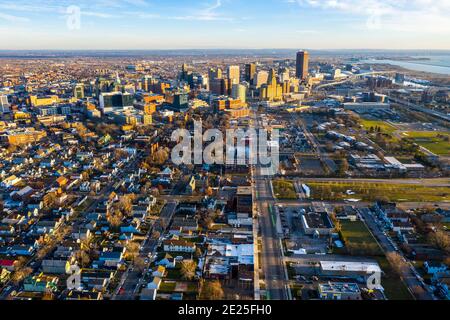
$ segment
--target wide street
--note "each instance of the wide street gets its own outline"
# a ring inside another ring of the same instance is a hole
[[[284,263],[281,242],[276,229],[276,218],[273,213],[272,209],[275,199],[270,186],[270,178],[262,173],[267,170],[258,164],[252,168],[253,186],[255,189],[256,200],[255,198],[258,214],[258,218],[260,229],[260,234],[262,241],[262,248],[261,255],[262,267],[268,299],[279,300],[289,300],[287,284],[285,264]],[[259,129],[259,119],[254,118],[255,124]]]

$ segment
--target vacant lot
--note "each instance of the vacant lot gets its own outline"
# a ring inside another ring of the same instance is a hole
[[[438,155],[450,156],[450,133],[446,132],[436,132],[419,131],[415,132],[405,132],[401,135],[406,138],[413,138],[414,142],[423,147]]]
[[[338,201],[348,199],[359,199],[363,201],[375,201],[381,199],[386,199],[390,201],[401,202],[429,202],[450,201],[450,188],[446,187],[429,187],[421,185],[390,184],[366,182],[309,182],[308,184],[312,190],[312,199],[319,200]]]
[[[370,232],[364,222],[360,221],[350,222],[352,221],[340,221],[341,229],[340,233],[342,239],[345,243],[347,253],[353,255],[376,256],[384,255],[382,250],[375,239]]]
[[[363,255],[376,256],[375,258],[384,272],[382,279],[382,286],[384,287],[386,296],[391,300],[409,300],[413,299],[403,281],[395,274],[387,260],[382,250],[364,223],[360,221],[355,222],[345,221],[341,221],[341,234],[347,243],[348,247],[349,243],[353,250],[366,251]]]
[[[272,183],[274,191],[275,196],[279,199],[297,199],[297,195],[295,191],[294,185],[292,181],[284,180],[274,180]]]
[[[365,130],[370,131],[377,131],[378,127],[381,133],[391,134],[397,130],[397,128],[396,128],[390,124],[384,121],[368,120],[361,120],[361,124],[364,128]]]
[[[363,221],[341,221],[341,228],[342,226],[341,232],[342,236],[348,241],[355,243],[376,243],[374,238],[367,228]]]

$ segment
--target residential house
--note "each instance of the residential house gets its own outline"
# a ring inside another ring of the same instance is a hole
[[[140,300],[147,301],[152,301],[156,300],[157,293],[157,289],[149,288],[145,288],[141,290]]]
[[[45,274],[65,274],[68,262],[68,260],[66,259],[44,259],[42,262],[41,266],[42,270]]]
[[[163,266],[168,269],[172,269],[176,267],[176,260],[169,254],[165,254],[165,255],[162,259],[157,262],[156,263],[157,266]]]
[[[152,281],[147,285],[147,289],[159,290],[158,289],[160,288],[162,281],[163,280],[159,277],[154,277]]]
[[[193,243],[183,240],[167,240],[163,242],[164,251],[169,252],[177,252],[194,253],[196,249],[196,245]]]
[[[15,264],[17,261],[18,260],[7,259],[3,259],[5,260],[0,260],[0,269],[4,269],[10,271],[14,271],[15,269]]]
[[[438,262],[430,261],[426,261],[423,266],[427,274],[435,275],[435,274],[447,272],[448,268],[445,264]]]
[[[156,270],[151,274],[155,277],[163,278],[166,272],[166,267],[162,265],[159,265]]]
[[[25,278],[24,283],[23,282],[24,291],[37,292],[45,292],[49,291],[49,290],[54,292],[58,290],[57,287],[60,278],[53,276],[46,275],[42,273],[41,274],[34,276]]]

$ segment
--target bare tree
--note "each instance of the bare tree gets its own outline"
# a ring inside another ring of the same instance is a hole
[[[395,252],[390,252],[386,254],[386,257],[388,261],[393,269],[399,276],[402,276],[405,272],[408,267],[407,263],[405,261],[400,254],[399,254]]]
[[[184,260],[182,263],[181,269],[181,273],[183,278],[188,280],[192,280],[195,276],[195,272],[197,267],[197,263],[195,261],[191,260]]]
[[[431,244],[432,244],[439,249],[448,252],[450,252],[450,236],[445,232],[441,230],[439,230],[429,235],[429,240]]]
[[[18,270],[15,272],[14,273],[11,279],[16,285],[19,284],[26,278],[30,275],[31,275],[33,271],[31,268],[27,267],[28,268],[22,268]]]
[[[224,292],[220,281],[215,280],[217,281],[207,281],[203,282],[201,290],[200,299],[203,300],[222,300],[224,297]]]

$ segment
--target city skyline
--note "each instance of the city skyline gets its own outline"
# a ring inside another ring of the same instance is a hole
[[[0,46],[0,50],[66,50],[181,49],[276,49],[287,48],[326,49],[450,49],[450,45],[441,39],[450,37],[450,24],[445,15],[450,8],[450,2],[445,0],[437,1],[345,0],[333,1],[291,0],[269,0],[261,2],[236,0],[183,1],[175,0],[165,1],[129,0],[61,1],[39,0],[30,4],[26,1],[1,1],[0,6],[0,34],[5,40]]]

